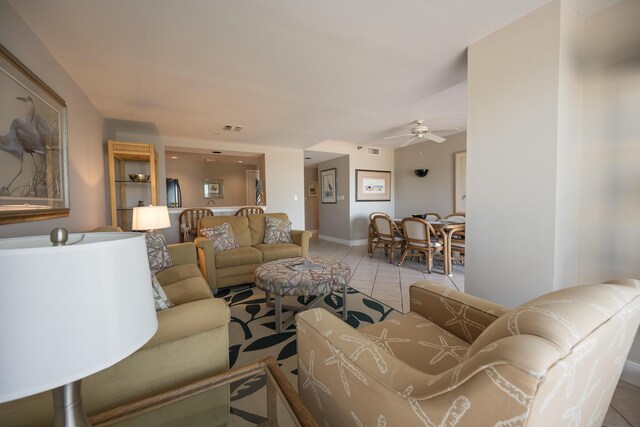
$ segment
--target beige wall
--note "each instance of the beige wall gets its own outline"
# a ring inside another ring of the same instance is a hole
[[[583,141],[581,160],[580,213],[579,230],[583,238],[579,247],[579,278],[581,282],[605,280],[614,277],[640,277],[640,177],[640,27],[637,22],[640,15],[640,1],[627,0],[587,19],[585,36],[586,56],[582,129]],[[629,360],[636,362],[635,383],[640,386],[640,332],[629,355]]]
[[[319,230],[319,192],[317,192],[317,197],[308,196],[308,185],[309,181],[318,181],[318,167],[310,167],[304,169],[305,191],[305,230]],[[319,191],[319,185],[315,188]]]
[[[469,46],[468,61],[467,197],[467,248],[465,270],[465,292],[507,305],[514,306],[554,289],[554,239],[555,223],[559,48],[559,3],[554,1]]]
[[[68,143],[69,153],[70,216],[66,218],[5,225],[0,225],[0,237],[8,237],[47,234],[55,227],[65,227],[71,232],[83,231],[108,223],[106,203],[107,195],[105,180],[103,132],[103,118],[86,96],[6,1],[0,1],[0,42],[33,72],[45,82],[65,100],[68,108]],[[25,164],[33,161],[26,155],[24,159]],[[0,133],[5,134],[9,129],[0,129]]]
[[[320,238],[327,238],[348,245],[350,238],[350,214],[349,191],[349,156],[343,156],[338,158],[323,162],[318,164],[318,183],[320,189],[322,184],[320,174],[324,170],[336,168],[337,203],[322,203],[320,193],[319,196],[319,230]]]
[[[209,163],[202,161],[175,159],[168,159],[166,163],[166,177],[179,179],[183,200],[183,207],[209,206],[209,199],[204,199],[203,188],[203,179],[222,179],[224,187],[224,197],[219,199],[212,199],[217,207],[228,206],[242,206],[247,205],[246,190],[246,170],[257,170],[258,165],[249,165],[214,163]]]
[[[453,135],[447,136],[446,141],[440,144],[430,141],[420,143],[397,149],[395,153],[395,167],[396,175],[395,188],[396,194],[395,213],[397,217],[406,217],[416,213],[435,212],[443,216],[454,212],[454,188],[455,168],[454,153],[466,150],[466,131]],[[416,176],[414,170],[423,168],[429,169],[428,176],[421,178]]]
[[[640,28],[636,22],[640,12],[640,2],[627,0],[586,19],[574,11],[567,2],[554,1],[471,46],[469,50],[468,167],[466,292],[513,306],[555,288],[581,283],[596,283],[617,276],[640,277],[638,254],[640,250],[640,169],[637,162],[640,157]],[[636,338],[625,367],[624,379],[640,385],[640,339]]]

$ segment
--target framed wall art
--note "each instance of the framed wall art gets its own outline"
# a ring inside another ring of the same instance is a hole
[[[67,132],[67,110],[65,101],[6,49],[0,43],[0,224],[39,220],[69,216],[69,198]]]
[[[391,201],[391,171],[386,171],[368,170],[356,169],[356,202],[367,201]]]
[[[223,179],[204,179],[204,198],[212,199],[223,198],[224,194]]]
[[[321,171],[321,203],[337,203],[337,192],[336,175],[337,171],[336,167],[331,169]]]
[[[316,197],[318,196],[317,191],[317,181],[308,181],[308,196],[311,197]]]

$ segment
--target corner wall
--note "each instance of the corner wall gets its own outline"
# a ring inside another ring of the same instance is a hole
[[[554,1],[471,45],[468,52],[467,209],[467,252],[465,270],[465,292],[509,306],[515,306],[554,289],[554,247],[556,203],[556,158],[557,154],[560,21],[560,2]]]
[[[324,162],[318,164],[318,181],[319,195],[318,199],[319,206],[318,210],[319,228],[319,238],[342,244],[349,245],[350,237],[350,215],[349,192],[349,156],[343,156]],[[321,171],[336,168],[336,187],[337,203],[322,203],[321,197],[322,187]]]
[[[107,223],[107,199],[103,149],[104,140],[103,133],[104,119],[91,102],[6,0],[0,2],[0,42],[33,72],[64,99],[68,108],[68,137],[70,204],[70,216],[63,218],[4,225],[0,225],[0,238],[20,236],[49,234],[54,227],[64,227],[70,232],[86,231]],[[9,130],[3,126],[0,133],[4,134]],[[25,156],[24,161],[31,161]],[[8,153],[0,152],[0,156]]]
[[[378,145],[380,152],[379,156],[368,155],[364,146],[353,143],[334,140],[328,140],[307,148],[307,150],[334,153],[338,153],[348,155],[348,173],[347,177],[348,187],[345,191],[345,200],[349,200],[349,212],[348,223],[349,233],[343,244],[354,246],[359,245],[365,245],[367,241],[368,223],[368,215],[372,212],[385,212],[394,218],[395,210],[394,204],[396,199],[395,184],[396,178],[394,160],[394,149]],[[391,171],[391,200],[378,202],[356,202],[355,185],[355,177],[356,169]],[[324,234],[322,228],[322,210],[320,214],[321,227],[320,234]]]

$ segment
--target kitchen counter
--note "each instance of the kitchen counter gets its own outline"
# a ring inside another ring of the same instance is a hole
[[[179,208],[168,208],[170,218],[171,228],[163,229],[162,231],[168,244],[179,243],[179,216],[184,210],[196,208],[196,207],[181,207]],[[209,206],[207,207],[198,207],[200,209],[211,209],[214,213],[215,216],[221,216],[234,215],[238,209],[245,206],[221,206],[219,207]],[[267,211],[267,206],[260,206],[266,211]]]

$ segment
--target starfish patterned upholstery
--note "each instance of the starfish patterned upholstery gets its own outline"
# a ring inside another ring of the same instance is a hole
[[[640,280],[623,279],[597,285],[586,285],[555,291],[511,309],[428,282],[420,282],[410,286],[411,311],[405,315],[355,330],[324,309],[314,309],[297,315],[298,387],[303,401],[320,425],[337,426],[347,425],[508,426],[568,426],[601,425],[640,321]]]

